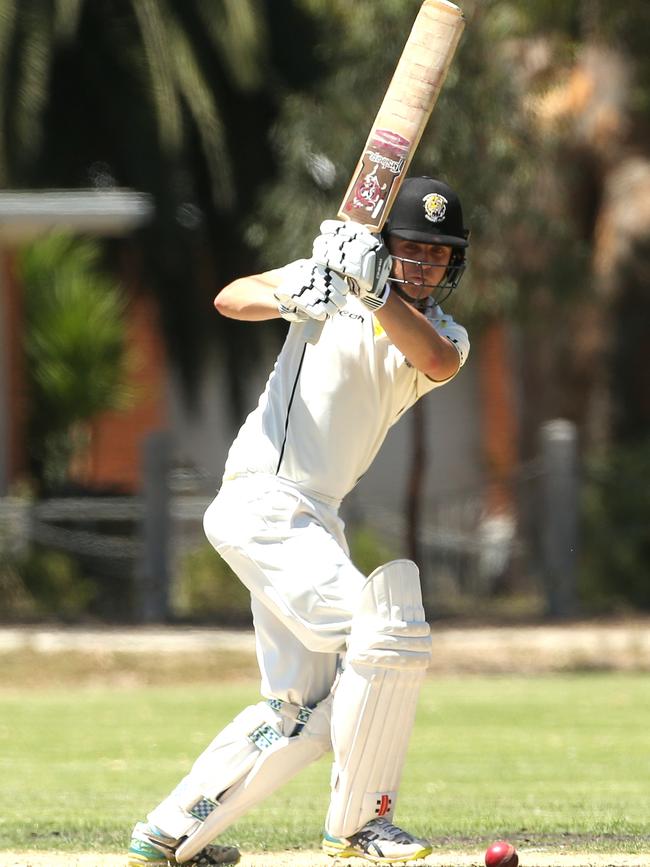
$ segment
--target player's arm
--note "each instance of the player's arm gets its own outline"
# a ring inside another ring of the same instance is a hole
[[[448,338],[438,333],[432,325],[422,313],[399,297],[395,292],[391,292],[383,306],[373,313],[381,324],[389,339],[402,353],[414,367],[434,381],[444,381],[455,375],[460,367],[460,358],[458,350]]]
[[[239,278],[226,285],[217,295],[214,301],[214,306],[221,315],[231,318],[247,321],[260,321],[279,318],[280,314],[277,300],[274,293],[281,281],[281,273],[278,269],[258,274]]]

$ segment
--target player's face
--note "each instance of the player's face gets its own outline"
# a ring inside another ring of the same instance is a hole
[[[389,251],[394,258],[391,276],[406,282],[400,284],[400,289],[416,301],[425,298],[431,293],[432,287],[438,286],[444,278],[452,253],[451,246],[421,243],[404,239],[394,236],[390,236],[387,243]]]

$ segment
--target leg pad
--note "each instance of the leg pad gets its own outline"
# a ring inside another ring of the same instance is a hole
[[[392,818],[421,686],[431,655],[430,629],[424,618],[418,569],[411,561],[402,560],[389,563],[372,573],[365,585],[353,620],[345,667],[335,690],[332,717],[332,737],[335,756],[332,778],[332,791],[327,823],[327,832],[336,837],[349,837],[371,820],[380,817]]]

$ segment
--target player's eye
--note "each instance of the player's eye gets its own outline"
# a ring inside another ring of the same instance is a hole
[[[446,262],[448,257],[448,251],[443,247],[437,247],[432,250],[429,255],[428,259],[431,263],[435,263]]]

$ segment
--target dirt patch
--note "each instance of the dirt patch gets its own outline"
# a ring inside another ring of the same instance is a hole
[[[251,630],[237,631],[216,628],[150,627],[122,628],[0,627],[0,685],[11,687],[76,684],[150,685],[257,676],[253,634]],[[584,671],[650,671],[650,618],[639,618],[631,621],[600,622],[577,622],[550,625],[461,627],[433,624],[433,654],[430,670],[433,675],[456,674],[537,674]],[[201,657],[201,665],[196,665],[197,656]]]
[[[5,626],[0,628],[0,652],[26,649],[44,653],[92,650],[144,654],[177,653],[220,650],[254,652],[254,637],[252,630],[231,630],[218,628],[166,627],[141,626],[137,627],[96,627],[92,628],[78,627]]]
[[[574,623],[558,625],[540,625],[520,627],[441,629],[433,626],[433,655],[430,671],[442,673],[523,673],[528,674],[579,671],[650,671],[650,621],[643,620],[634,622],[604,623]]]
[[[45,852],[0,852],[0,867],[125,867],[126,859],[124,855],[105,854]],[[520,867],[647,867],[650,859],[649,855],[603,854],[575,854],[540,852],[533,850],[520,850]],[[369,863],[359,859],[336,861],[318,851],[302,851],[298,852],[262,853],[243,854],[240,867],[335,867],[341,867],[345,864],[356,867]],[[483,867],[483,852],[468,853],[450,852],[442,854],[433,854],[419,864],[431,867]]]

